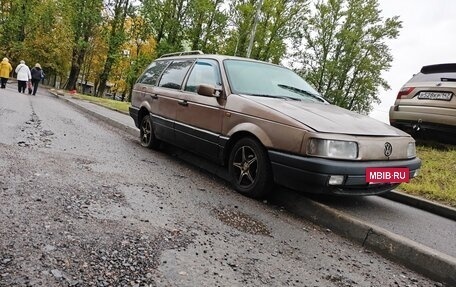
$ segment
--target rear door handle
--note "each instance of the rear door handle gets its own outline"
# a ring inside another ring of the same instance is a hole
[[[153,99],[158,99],[158,96],[154,94],[153,94],[149,96]]]
[[[183,101],[179,101],[178,104],[182,106],[188,106],[188,102],[185,100],[181,100]]]

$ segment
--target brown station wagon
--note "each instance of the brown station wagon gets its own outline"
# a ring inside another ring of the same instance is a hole
[[[192,152],[227,167],[233,185],[238,192],[256,198],[266,196],[276,183],[300,191],[360,195],[378,194],[392,190],[398,183],[374,183],[366,181],[366,168],[408,168],[411,178],[417,175],[421,162],[416,156],[414,139],[406,133],[374,119],[331,105],[324,99],[304,80],[294,72],[281,66],[250,59],[219,55],[207,55],[198,51],[165,55],[151,63],[137,81],[134,87],[130,114],[140,131],[140,142],[144,147],[156,148],[163,141]]]

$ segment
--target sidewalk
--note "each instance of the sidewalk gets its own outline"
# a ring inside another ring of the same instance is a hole
[[[409,268],[428,276],[432,279],[447,283],[451,286],[456,286],[456,258],[422,244],[411,238],[407,238],[375,224],[359,215],[344,211],[340,208],[332,207],[326,203],[315,201],[303,196],[298,196],[294,193],[283,192],[279,196],[275,196],[273,204],[279,204],[295,214],[353,240],[364,246],[371,248],[384,256],[400,262]],[[51,93],[78,109],[136,137],[139,137],[139,130],[135,127],[133,119],[127,115],[83,100],[73,98],[64,92],[50,89]],[[456,216],[456,209],[436,205],[427,201],[394,192],[394,200],[405,203],[415,207],[427,206],[428,210],[432,212],[443,210],[441,216],[446,216],[454,221]],[[421,219],[417,218],[416,227],[419,231]],[[211,168],[201,168],[211,170]]]

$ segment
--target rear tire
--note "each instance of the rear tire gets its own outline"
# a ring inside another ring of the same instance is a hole
[[[236,143],[231,151],[229,161],[229,172],[231,181],[236,190],[242,194],[254,198],[262,198],[268,195],[271,191],[273,187],[273,180],[270,162],[265,149],[258,141],[252,138],[247,137],[241,139]]]
[[[150,115],[148,114],[143,117],[141,121],[140,128],[140,141],[142,146],[144,147],[151,148],[155,149],[159,147],[160,143],[160,142],[155,136],[154,132],[153,125]]]

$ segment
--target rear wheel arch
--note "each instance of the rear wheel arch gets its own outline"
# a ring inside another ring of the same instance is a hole
[[[141,107],[138,113],[138,123],[141,123],[143,118],[145,117],[143,116],[149,115],[150,115],[150,114],[149,110],[145,107],[143,107],[145,106]]]
[[[140,135],[140,142],[142,146],[149,148],[157,149],[160,145],[161,141],[156,138],[155,135],[155,131],[151,113],[145,108],[141,108],[141,109],[138,115]]]

